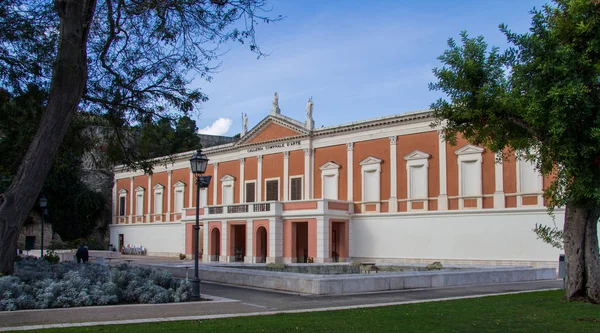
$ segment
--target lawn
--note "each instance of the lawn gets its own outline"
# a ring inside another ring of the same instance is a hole
[[[55,332],[126,332],[131,333],[142,332],[146,333],[157,332],[216,332],[220,333],[239,332],[411,332],[576,332],[580,333],[593,332],[600,332],[600,305],[564,302],[561,298],[563,291],[547,291],[521,294],[427,303],[349,310],[235,318],[210,320],[139,324],[99,326],[95,327],[43,330],[44,333]]]

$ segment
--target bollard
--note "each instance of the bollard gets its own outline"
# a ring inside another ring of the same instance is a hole
[[[560,254],[559,256],[558,271],[558,278],[563,279],[563,290],[566,286],[566,265],[565,256],[564,254]]]

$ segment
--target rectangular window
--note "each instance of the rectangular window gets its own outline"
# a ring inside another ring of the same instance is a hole
[[[423,199],[427,197],[427,191],[426,184],[427,176],[426,172],[427,170],[424,165],[420,165],[416,166],[410,166],[410,199]]]
[[[207,206],[208,198],[208,192],[207,188],[201,188],[200,191],[200,207],[205,207]]]
[[[337,200],[338,198],[337,177],[337,176],[333,175],[327,175],[322,177],[323,181],[323,197],[324,199],[328,199]]]
[[[124,196],[120,196],[119,201],[119,216],[125,216],[126,214],[126,197]]]
[[[302,177],[295,177],[290,179],[290,200],[302,200]]]
[[[519,161],[520,169],[520,193],[538,193],[542,191],[542,187],[540,189],[539,174],[535,168],[535,166],[532,162],[524,160]]]
[[[279,187],[278,180],[269,180],[267,181],[266,182],[266,201],[278,201],[279,199]]]
[[[143,195],[142,193],[138,193],[136,196],[136,215],[139,216],[143,215]]]
[[[378,202],[380,198],[379,193],[379,178],[378,180],[379,173],[375,171],[365,171],[364,174],[365,197],[362,201],[369,202]]]
[[[245,184],[245,202],[251,203],[252,202],[256,202],[256,197],[255,199],[256,193],[256,183],[254,182],[249,182]]]
[[[228,205],[233,204],[233,199],[234,195],[233,186],[229,185],[225,185],[222,187],[223,193],[222,204],[224,205]]]
[[[162,214],[163,202],[163,197],[162,192],[159,192],[155,193],[154,212],[154,214]]]
[[[184,191],[182,190],[176,190],[175,193],[175,213],[181,213],[183,210],[184,195]]]
[[[475,160],[470,161],[462,161],[462,172],[461,176],[462,188],[462,196],[477,196],[481,195],[481,173],[480,162]]]

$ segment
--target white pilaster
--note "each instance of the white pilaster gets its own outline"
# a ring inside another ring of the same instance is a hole
[[[135,212],[134,207],[134,195],[135,197],[134,188],[134,177],[130,177],[130,189],[129,193],[130,199],[129,212],[128,217],[130,225],[132,222],[133,224],[133,217]]]
[[[446,151],[446,143],[441,132],[438,132],[439,142],[439,187],[438,206],[438,210],[448,210],[447,180],[447,174]]]
[[[190,169],[189,171],[189,181],[188,185],[189,189],[188,198],[188,207],[190,207],[190,208],[195,206],[195,204],[193,201],[193,194],[196,189],[195,186],[194,176]]]
[[[283,248],[282,244],[283,234],[283,223],[281,218],[276,217],[272,218],[269,218],[269,240],[268,244],[269,250],[269,256],[267,259],[267,263],[283,263]]]
[[[239,203],[241,203],[245,202],[244,198],[245,192],[245,160],[244,158],[240,158],[239,163],[240,161],[240,165],[239,186]]]
[[[388,206],[389,212],[398,212],[397,183],[397,138],[398,137],[394,136],[389,137],[390,143],[390,195],[389,202]]]
[[[147,207],[146,218],[146,222],[150,222],[151,220],[151,210],[152,208],[151,203],[151,199],[153,194],[151,190],[152,186],[152,174],[148,175],[148,179],[146,195],[147,195]]]
[[[171,217],[172,193],[172,170],[167,170],[168,175],[168,179],[167,198],[167,206],[166,221],[171,221]]]
[[[495,181],[494,204],[494,208],[505,208],[505,195],[503,189],[503,158],[502,153],[496,153],[495,174]]]
[[[313,199],[314,197],[314,171],[315,167],[314,165],[315,161],[314,154],[315,150],[314,148],[310,148],[310,185],[309,183],[310,189],[310,197],[308,198]]]
[[[220,261],[225,262],[230,262],[229,258],[227,248],[228,250],[228,225],[227,221],[221,221],[221,246],[220,257]]]
[[[218,170],[218,163],[214,163],[214,170],[212,182],[213,184],[213,196],[212,205],[217,205],[217,190],[219,185]]]
[[[259,202],[264,201],[262,198],[262,155],[258,155],[257,158],[257,179],[256,190],[257,196],[256,201]]]
[[[112,195],[112,224],[116,224],[117,222],[117,213],[118,197],[117,184],[116,179],[113,184]]]
[[[310,175],[311,173],[310,167],[311,167],[310,159],[311,149],[309,148],[305,148],[304,151],[304,183],[305,181],[304,188],[304,200],[306,200],[310,198],[311,179]]]
[[[317,224],[317,258],[315,258],[315,261],[320,263],[327,262],[331,261],[329,250],[329,236],[330,232],[329,227],[329,221],[322,216],[316,218]]]
[[[255,262],[254,258],[253,249],[253,220],[248,220],[247,223],[246,237],[247,235],[246,243],[246,252],[244,262],[249,263],[253,263]]]
[[[202,238],[203,236],[203,247],[202,251],[203,255],[202,257],[204,262],[210,262],[209,251],[209,234],[210,230],[209,229],[208,222],[204,222],[203,228]]]
[[[353,202],[353,143],[351,142],[346,144],[347,148],[347,201]]]
[[[289,152],[285,150],[284,154],[283,173],[283,180],[282,178],[283,184],[283,201],[287,201],[289,200],[288,196],[289,176]]]

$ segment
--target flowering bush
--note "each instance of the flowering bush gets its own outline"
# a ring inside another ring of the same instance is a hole
[[[51,264],[44,260],[38,260],[34,258],[25,258],[15,265],[15,274],[11,276],[0,277],[0,311],[8,311],[25,309],[61,308],[70,307],[129,303],[156,303],[181,302],[189,300],[191,295],[191,284],[173,278],[170,273],[154,269],[122,265],[114,267],[110,270],[104,265],[88,263],[83,265],[72,262],[64,262],[56,264]]]

